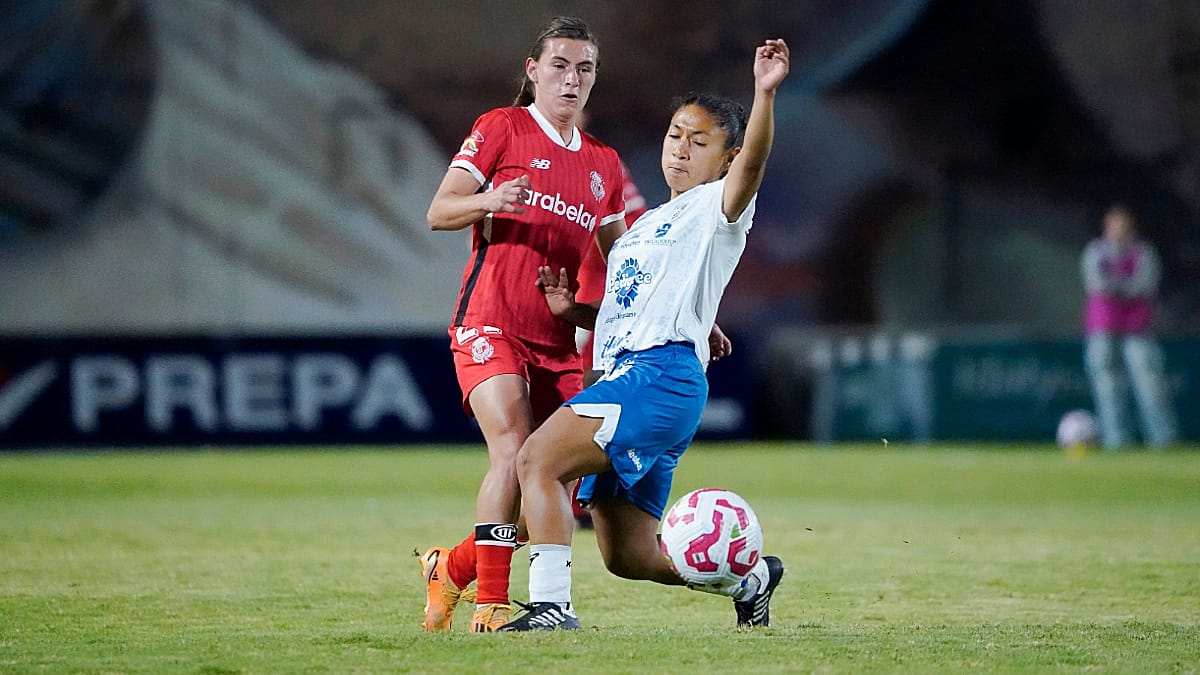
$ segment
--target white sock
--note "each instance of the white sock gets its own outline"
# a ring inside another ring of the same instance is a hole
[[[567,545],[545,544],[534,544],[530,546],[529,593],[530,602],[553,602],[558,604],[564,609],[570,609],[571,597],[571,547]]]

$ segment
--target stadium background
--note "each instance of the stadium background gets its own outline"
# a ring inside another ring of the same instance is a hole
[[[1160,315],[1176,404],[1187,439],[1200,439],[1200,40],[1200,7],[1184,0],[1000,1],[905,0],[695,3],[682,17],[675,3],[470,3],[291,0],[39,0],[0,8],[0,447],[446,441],[477,438],[459,409],[443,333],[467,251],[466,236],[429,233],[423,214],[453,150],[478,113],[511,100],[523,54],[542,20],[560,12],[584,15],[601,36],[602,74],[589,106],[592,132],[619,149],[651,203],[665,198],[657,165],[659,135],[672,96],[698,87],[748,97],[746,55],[766,34],[786,36],[797,57],[778,108],[778,136],[756,228],[718,318],[735,341],[735,357],[710,369],[714,389],[703,432],[713,438],[1044,440],[1062,412],[1091,405],[1080,359],[1078,255],[1106,201],[1123,198],[1135,207],[1166,265]]]

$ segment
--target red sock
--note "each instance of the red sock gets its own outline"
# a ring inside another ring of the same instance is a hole
[[[477,587],[477,605],[493,603],[507,604],[509,600],[509,580],[515,543],[516,525],[509,523],[484,523],[476,525],[475,540]]]
[[[510,546],[480,546],[476,548],[478,580],[477,593],[477,604],[481,605],[491,603],[507,604],[509,600],[509,580],[514,549]]]
[[[475,534],[473,530],[467,537],[450,551],[447,562],[447,570],[451,581],[460,589],[464,588],[476,579],[476,570],[477,564],[476,557]]]

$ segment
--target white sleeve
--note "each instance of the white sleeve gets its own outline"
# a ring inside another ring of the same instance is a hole
[[[719,215],[722,231],[733,231],[748,232],[752,225],[753,217],[755,212],[758,193],[754,194],[738,218],[732,222],[726,222],[723,211],[723,195],[725,178],[714,184],[720,187],[714,190],[716,194],[715,207]]]

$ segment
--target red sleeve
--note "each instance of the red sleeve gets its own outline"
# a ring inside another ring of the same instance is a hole
[[[512,124],[504,109],[495,109],[481,115],[475,122],[470,133],[465,139],[451,161],[450,167],[457,166],[471,172],[481,184],[485,184],[490,180],[506,150],[512,134]]]

